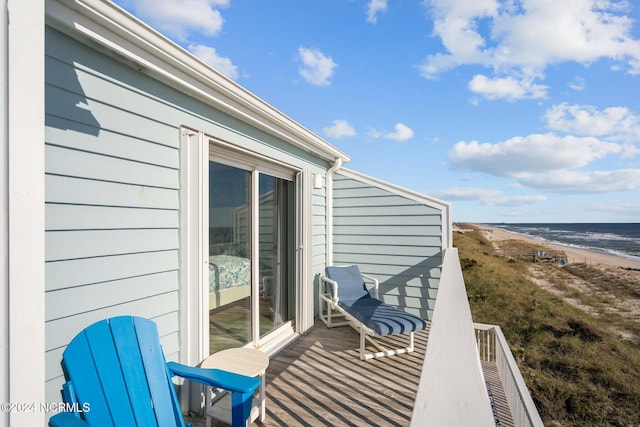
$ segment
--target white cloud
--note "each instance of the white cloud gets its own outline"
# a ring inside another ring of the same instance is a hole
[[[309,83],[318,86],[329,86],[331,78],[337,65],[332,59],[331,57],[326,56],[319,50],[300,47],[298,51],[299,59],[302,63],[302,65],[299,69],[300,75]]]
[[[368,4],[367,11],[367,22],[375,24],[377,21],[377,15],[382,12],[386,11],[387,7],[387,0],[370,0]]]
[[[526,137],[518,137],[494,144],[485,143],[481,144],[476,141],[456,143],[449,153],[448,159],[454,167],[481,172],[494,176],[514,178],[523,186],[549,192],[566,193],[595,193],[617,191],[628,191],[640,189],[640,169],[621,169],[604,171],[583,169],[588,165],[611,154],[626,155],[637,155],[639,150],[634,146],[628,146],[602,141],[594,137],[559,136],[551,133],[530,135]],[[528,202],[527,199],[520,200],[516,198],[507,200],[508,203]],[[505,205],[504,201],[497,199],[492,203]]]
[[[333,121],[333,125],[329,127],[323,128],[322,131],[325,135],[330,137],[337,138],[355,136],[356,132],[354,128],[345,120],[338,119]]]
[[[549,134],[535,134],[524,137],[516,137],[496,144],[460,141],[448,153],[449,162],[457,168],[474,170],[498,176],[517,178],[526,174],[546,173],[557,170],[582,167],[597,159],[600,159],[610,154],[623,152],[623,147],[617,144],[604,142],[592,137],[558,136],[549,132]]]
[[[239,76],[237,68],[228,57],[219,56],[215,49],[211,47],[203,45],[189,45],[189,51],[202,60],[235,81]]]
[[[382,137],[383,133],[378,130],[373,128],[370,128],[367,132],[367,136],[372,139],[378,139],[378,138]]]
[[[586,85],[586,81],[584,78],[580,77],[576,77],[569,83],[569,87],[574,90],[577,91],[582,91],[585,89]]]
[[[547,127],[554,130],[581,135],[600,136],[608,136],[612,139],[636,142],[640,139],[640,115],[635,114],[625,107],[609,107],[599,111],[595,106],[585,105],[572,105],[564,103],[551,106],[546,112],[544,117],[547,123]]]
[[[525,185],[549,192],[568,193],[600,193],[618,191],[630,191],[640,189],[640,169],[623,169],[611,171],[581,171],[561,170],[553,171],[547,174],[535,174],[521,177],[520,181]]]
[[[384,138],[391,139],[396,141],[401,142],[411,139],[414,135],[413,130],[407,126],[401,123],[395,125],[394,132],[384,134]]]
[[[447,189],[424,192],[434,197],[449,201],[476,201],[488,206],[524,206],[536,204],[545,201],[546,197],[542,195],[514,196],[504,196],[503,191],[493,189],[466,187],[457,187]]]
[[[529,196],[521,196],[499,197],[491,201],[488,203],[492,205],[503,206],[526,206],[544,202],[547,198],[542,195],[531,195]]]
[[[218,9],[228,6],[230,0],[129,0],[127,4],[131,6],[136,15],[152,26],[161,30],[181,40],[185,40],[190,33],[200,33],[209,36],[215,36],[221,31],[224,21]]]
[[[532,79],[518,79],[514,77],[494,78],[491,79],[483,75],[475,75],[469,83],[470,90],[489,99],[493,99],[504,98],[509,100],[526,99],[537,99],[546,97],[548,87],[543,85],[534,84]]]
[[[640,74],[640,40],[634,39],[632,31],[633,20],[625,14],[624,2],[588,0],[555,1],[543,0],[529,0],[517,2],[510,0],[482,0],[471,2],[464,0],[424,0],[434,20],[434,33],[442,42],[445,51],[429,55],[420,67],[421,74],[426,78],[434,78],[440,73],[461,65],[475,64],[493,68],[495,75],[494,80],[506,83],[510,79],[521,80],[530,87],[536,88],[532,81],[544,79],[544,71],[548,65],[569,61],[587,64],[606,58],[625,64],[629,73]],[[527,96],[527,90],[521,94]]]
[[[467,187],[456,187],[452,188],[425,192],[427,195],[440,199],[450,201],[480,201],[490,199],[498,196],[502,194],[502,191],[498,190]]]

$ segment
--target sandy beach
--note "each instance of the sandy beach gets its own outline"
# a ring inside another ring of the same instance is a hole
[[[475,227],[483,231],[487,239],[495,241],[514,239],[545,246],[552,250],[563,251],[567,254],[567,261],[570,263],[582,263],[599,264],[640,270],[640,260],[631,259],[620,256],[606,254],[564,245],[550,243],[519,234],[492,227],[475,225]]]

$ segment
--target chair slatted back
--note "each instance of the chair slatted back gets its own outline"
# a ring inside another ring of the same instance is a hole
[[[74,338],[63,354],[63,366],[68,379],[72,382],[78,404],[88,404],[91,408],[82,415],[90,425],[109,426],[185,426],[179,407],[175,391],[166,367],[166,362],[160,344],[156,325],[153,321],[139,317],[123,316],[100,321],[88,327]]]

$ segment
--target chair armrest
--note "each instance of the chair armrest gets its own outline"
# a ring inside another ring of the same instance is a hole
[[[331,297],[330,299],[334,302],[332,303],[337,303],[338,301],[338,283],[324,275],[320,275],[320,281],[330,285],[331,286],[327,287],[329,289],[329,293]]]
[[[374,297],[378,299],[378,295],[379,281],[378,279],[372,276],[362,273],[361,272],[361,276],[365,279],[365,284],[368,282],[372,284],[373,284],[373,289],[375,290],[375,294]]]
[[[186,379],[207,385],[212,387],[221,388],[232,392],[247,393],[253,393],[260,384],[260,379],[246,376],[218,369],[201,368],[193,367],[174,362],[167,362],[167,368],[172,375],[177,375]]]
[[[51,417],[49,421],[49,427],[87,427],[90,425],[88,423],[78,417],[75,413],[67,412],[61,412]]]

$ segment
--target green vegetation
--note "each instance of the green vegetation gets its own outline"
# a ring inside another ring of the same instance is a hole
[[[637,341],[640,328],[638,320],[607,309],[607,300],[623,298],[636,298],[634,305],[638,307],[639,283],[622,279],[618,282],[611,277],[600,277],[604,272],[583,264],[575,264],[568,266],[534,264],[529,260],[514,260],[499,256],[492,242],[486,240],[479,231],[454,235],[454,244],[458,249],[474,321],[499,325],[503,330],[545,425],[550,426],[640,426],[640,346]],[[572,284],[576,281],[589,281],[595,278],[605,290],[580,292]],[[544,289],[533,281],[533,271],[547,279],[554,292]],[[568,299],[578,302],[570,305]],[[514,244],[513,240],[503,244]]]

